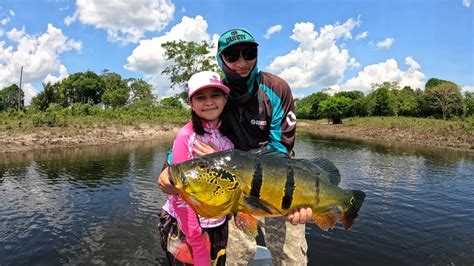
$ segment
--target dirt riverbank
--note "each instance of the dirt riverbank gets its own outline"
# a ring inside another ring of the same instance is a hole
[[[82,146],[112,144],[135,141],[164,139],[168,138],[172,140],[181,125],[172,124],[156,125],[142,124],[144,125],[97,125],[65,127],[43,127],[26,130],[15,130],[0,132],[0,153],[18,152],[32,150],[53,149]],[[388,143],[404,143],[409,145],[413,144],[434,147],[465,150],[474,153],[474,134],[466,134],[461,136],[449,134],[449,129],[445,132],[415,132],[411,130],[394,127],[387,128],[370,126],[345,124],[339,125],[332,125],[319,121],[305,121],[298,122],[298,132],[307,132],[327,138],[338,139],[351,139],[383,144]]]

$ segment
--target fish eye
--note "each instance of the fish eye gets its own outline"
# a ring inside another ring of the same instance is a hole
[[[199,170],[203,170],[207,168],[208,167],[208,163],[204,161],[202,161],[198,163],[197,167]]]

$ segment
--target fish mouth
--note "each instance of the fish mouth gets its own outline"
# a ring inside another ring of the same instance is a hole
[[[168,175],[171,185],[175,186],[175,187],[179,188],[183,187],[184,183],[183,184],[184,180],[180,173],[181,173],[178,166],[175,165],[168,167]]]
[[[169,176],[171,176],[175,178],[170,178],[170,181],[175,187],[180,188],[184,187],[185,186],[187,182],[184,176],[184,175],[181,174],[182,171],[181,171],[179,166],[172,167],[170,167],[170,171]]]

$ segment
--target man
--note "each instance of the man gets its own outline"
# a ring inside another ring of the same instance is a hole
[[[224,82],[230,89],[229,99],[222,115],[222,125],[219,130],[234,143],[236,148],[247,151],[251,150],[261,153],[273,154],[277,156],[291,156],[295,138],[296,118],[294,111],[294,102],[289,85],[282,79],[270,73],[259,71],[257,66],[258,44],[250,33],[244,29],[234,29],[221,34],[218,43],[217,61],[226,76]],[[272,218],[265,218],[264,224],[265,238],[266,245],[272,254],[273,265],[307,265],[305,230],[304,224],[312,218],[312,210],[308,208],[303,208],[292,213],[287,214],[286,219],[280,217]],[[254,257],[256,250],[256,241],[235,227],[234,222],[229,222],[229,237],[227,249],[227,265],[245,265]],[[163,171],[158,180],[161,189],[166,193],[175,193],[174,189],[169,183],[167,171]],[[212,147],[203,143],[199,143],[193,148],[197,155],[202,155],[214,152]]]

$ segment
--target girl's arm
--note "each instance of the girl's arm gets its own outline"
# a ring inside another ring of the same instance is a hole
[[[196,214],[188,204],[178,196],[172,202],[175,212],[177,216],[178,222],[179,227],[186,237],[187,243],[191,246],[193,258],[194,265],[202,266],[206,266],[211,265],[210,251],[206,245],[206,240],[203,234]]]

